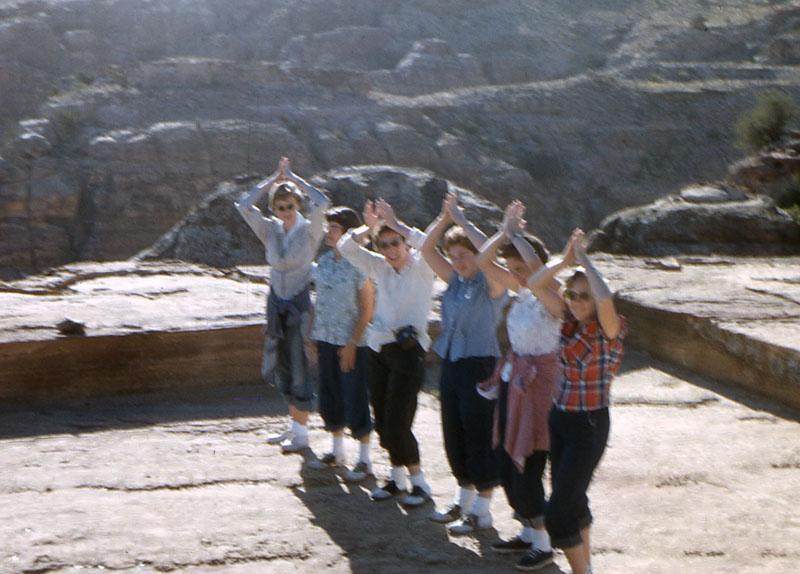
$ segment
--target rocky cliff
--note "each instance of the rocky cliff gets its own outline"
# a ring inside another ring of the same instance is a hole
[[[526,4],[504,0],[481,6],[465,0],[416,0],[394,4],[361,0],[241,1],[197,0],[37,0],[0,7],[0,121],[2,132],[0,171],[0,273],[8,277],[72,260],[125,258],[149,246],[224,181],[240,175],[269,173],[280,155],[290,155],[299,173],[310,174],[352,165],[383,164],[425,169],[501,205],[514,196],[527,201],[531,221],[547,241],[561,241],[576,223],[591,228],[617,209],[648,202],[690,181],[720,177],[737,155],[730,136],[732,123],[761,90],[774,86],[800,95],[799,7],[785,3],[657,1],[607,2],[569,1]]]

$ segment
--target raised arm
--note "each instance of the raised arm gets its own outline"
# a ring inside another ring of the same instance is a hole
[[[558,274],[565,269],[576,265],[574,248],[575,236],[574,231],[564,248],[561,258],[550,258],[547,264],[542,266],[529,277],[528,285],[534,295],[552,284]]]
[[[470,221],[466,217],[462,208],[458,205],[457,196],[450,191],[447,196],[448,206],[448,210],[454,223],[462,228],[472,244],[478,251],[482,248],[488,237]]]
[[[294,183],[303,193],[308,198],[309,204],[309,219],[312,238],[315,242],[321,241],[324,234],[325,210],[330,206],[330,201],[326,194],[293,172],[289,168],[289,160],[286,158],[281,158],[279,168],[285,180]]]
[[[445,282],[449,282],[454,271],[452,265],[442,254],[437,247],[438,244],[445,231],[451,223],[451,219],[447,204],[448,198],[446,197],[442,205],[442,209],[439,215],[429,226],[426,230],[426,236],[421,248],[421,252],[429,267]]]
[[[283,180],[283,176],[279,169],[266,179],[261,181],[248,191],[243,193],[234,204],[237,210],[246,222],[255,233],[262,243],[266,245],[268,232],[270,223],[270,218],[265,217],[261,211],[256,205],[273,186]]]
[[[424,241],[422,237],[422,232],[411,227],[400,221],[395,215],[392,205],[380,197],[375,203],[376,212],[379,218],[381,218],[387,226],[405,238],[408,243],[413,247],[419,249]]]
[[[372,201],[367,201],[363,213],[365,225],[347,231],[340,239],[337,244],[337,248],[344,257],[369,277],[374,278],[381,266],[385,264],[385,258],[381,255],[370,251],[361,244],[369,237],[370,230],[379,226],[379,219]]]
[[[503,231],[516,249],[530,270],[533,275],[543,267],[543,263],[533,247],[523,236],[523,231],[525,222],[522,218],[526,207],[520,202],[515,200],[504,222]],[[541,287],[533,288],[528,284],[531,290],[552,316],[560,319],[563,315],[564,303],[558,289],[558,282],[553,278],[549,283]]]
[[[575,260],[584,268],[591,291],[596,305],[598,320],[605,335],[609,338],[614,339],[621,333],[622,322],[613,302],[613,294],[599,271],[586,253],[584,243],[585,239],[583,231],[577,230],[574,245]]]
[[[504,288],[515,292],[519,290],[519,283],[512,273],[507,269],[496,262],[497,250],[508,240],[503,230],[506,224],[506,220],[511,206],[507,207],[503,222],[500,229],[490,238],[481,247],[476,261],[478,266],[490,282],[494,282],[500,285]]]

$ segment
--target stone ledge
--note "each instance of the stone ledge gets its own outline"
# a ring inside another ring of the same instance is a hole
[[[618,308],[628,318],[630,330],[628,340],[631,345],[660,359],[676,364],[725,384],[742,388],[795,408],[800,408],[800,258],[751,258],[677,257],[677,270],[662,268],[657,260],[600,256],[600,266],[616,288]]]
[[[0,320],[0,401],[14,402],[74,398],[165,389],[187,389],[258,382],[259,378],[267,269],[263,266],[224,270],[173,262],[154,263],[120,262],[72,265],[43,276],[0,285],[0,303],[7,312]],[[800,258],[723,259],[710,257],[679,257],[664,261],[599,254],[598,263],[616,291],[619,309],[630,320],[629,344],[662,359],[729,385],[737,386],[800,409]],[[60,336],[54,326],[66,317],[86,324],[86,336]],[[438,308],[433,311],[430,328],[433,335],[438,331]],[[437,295],[445,287],[437,281]]]

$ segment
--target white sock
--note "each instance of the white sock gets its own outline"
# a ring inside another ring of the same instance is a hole
[[[408,490],[408,476],[406,472],[405,467],[401,466],[393,466],[391,470],[391,478],[395,483],[398,488],[402,490]]]
[[[488,516],[490,514],[491,496],[488,497],[478,496],[474,499],[471,509],[470,513],[480,517]]]
[[[549,536],[546,530],[533,529],[533,537],[532,541],[533,547],[539,550],[546,552],[551,552],[552,549]]]
[[[459,505],[462,511],[466,511],[470,509],[474,502],[477,492],[473,489],[469,489],[460,487],[457,492],[454,502]]]
[[[368,464],[370,464],[370,442],[359,442],[359,460]]]
[[[411,475],[409,477],[410,482],[412,486],[418,486],[430,494],[431,489],[426,480],[424,474],[421,469],[417,474]]]
[[[292,421],[292,432],[299,438],[308,438],[308,431],[307,426],[299,423],[296,421]]]
[[[345,459],[345,452],[344,437],[333,435],[333,453],[336,459],[344,461]]]
[[[533,543],[534,535],[534,529],[531,527],[523,527],[519,535],[520,539],[528,543]]]

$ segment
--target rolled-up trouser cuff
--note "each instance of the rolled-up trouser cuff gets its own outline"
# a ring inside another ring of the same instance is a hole
[[[521,523],[523,527],[529,527],[537,529],[541,529],[544,528],[545,522],[544,515],[542,514],[532,517],[522,517],[518,512],[514,512],[513,518]]]
[[[283,395],[288,405],[295,407],[298,411],[312,412],[314,409],[314,401],[313,397],[306,399],[298,399],[291,395],[283,393]]]
[[[497,480],[487,481],[485,482],[475,483],[475,487],[477,491],[482,491],[500,486],[501,483],[499,479]]]
[[[365,427],[361,428],[357,430],[351,429],[351,434],[353,438],[359,440],[372,432],[373,428],[372,424],[370,424]]]
[[[579,519],[578,522],[580,530],[586,529],[586,528],[590,527],[593,522],[593,518],[590,512],[584,516]]]
[[[579,533],[565,537],[559,538],[551,538],[551,545],[556,548],[570,548],[582,545],[583,541],[581,536],[579,531]]]

